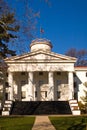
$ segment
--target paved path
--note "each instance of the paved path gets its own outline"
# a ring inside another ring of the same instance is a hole
[[[33,127],[32,130],[55,130],[54,126],[52,125],[48,117],[49,116],[36,116],[36,119]]]

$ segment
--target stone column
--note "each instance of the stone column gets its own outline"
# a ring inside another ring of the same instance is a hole
[[[31,102],[33,99],[33,72],[29,72],[28,75],[28,98]]]
[[[53,102],[54,98],[54,83],[53,72],[48,72],[48,79],[49,87],[48,96],[49,100],[52,100]]]
[[[69,91],[69,100],[72,99],[73,99],[74,90],[73,85],[73,72],[69,72],[68,75],[68,79]]]
[[[10,100],[13,100],[13,74],[14,73],[10,72],[8,74],[8,80],[9,86],[10,88],[9,87],[10,91]]]

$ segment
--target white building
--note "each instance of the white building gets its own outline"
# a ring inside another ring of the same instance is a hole
[[[14,56],[9,58],[6,58],[5,61],[7,63],[8,67],[8,73],[7,80],[6,84],[7,84],[5,92],[5,100],[11,100],[16,101],[14,100],[25,101],[55,101],[62,100],[64,101],[74,99],[75,99],[79,101],[82,99],[80,97],[84,95],[84,89],[86,89],[84,85],[83,85],[87,80],[87,67],[74,67],[74,65],[77,59],[76,58],[67,56],[52,52],[52,45],[50,41],[45,39],[35,39],[37,40],[33,40],[30,45],[30,51],[29,53],[18,56]]]

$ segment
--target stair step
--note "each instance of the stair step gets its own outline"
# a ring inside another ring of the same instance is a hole
[[[11,110],[12,104],[13,102],[9,100],[6,100],[2,111],[2,115],[9,115]]]
[[[79,110],[79,107],[78,106],[74,106],[70,108],[73,110]]]
[[[77,100],[70,100],[69,102],[72,112],[73,115],[80,115],[81,114],[78,104]]]
[[[3,110],[4,111],[8,110],[9,112],[11,108],[7,107],[4,107]]]
[[[11,107],[11,104],[4,104],[4,107]]]
[[[6,100],[5,103],[12,104],[12,101],[10,100]]]
[[[73,110],[72,113],[74,115],[80,115],[81,114],[80,110]]]
[[[72,107],[77,106],[79,105],[77,103],[73,104],[75,103],[69,105]]]
[[[70,100],[69,102],[70,104],[75,103],[77,103],[77,100]]]
[[[2,116],[4,116],[9,115],[9,111],[2,111]]]
[[[71,111],[69,104],[69,102],[67,101],[29,101],[31,102],[23,101],[15,101],[13,104],[13,108],[11,112],[12,115],[38,115],[53,114],[72,114]]]

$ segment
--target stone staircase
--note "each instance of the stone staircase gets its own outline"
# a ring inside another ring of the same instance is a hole
[[[13,101],[9,100],[6,100],[4,104],[4,106],[2,112],[2,116],[10,115],[10,113],[12,106]]]
[[[15,102],[8,100],[6,100],[4,104],[4,106],[2,112],[2,116],[11,115],[9,114],[14,115],[42,115],[49,114],[47,115],[55,114],[53,115],[57,114],[61,114],[59,115],[66,114],[79,115],[81,114],[78,104],[77,100],[70,100],[69,102],[67,101],[28,101],[30,102],[26,101],[15,101]]]
[[[78,104],[77,100],[70,100],[69,102],[72,113],[72,115],[80,115],[81,114]]]
[[[69,102],[67,101],[28,101],[30,102],[26,101],[15,101],[13,104],[13,106],[11,110],[11,115],[47,115],[45,114],[50,115],[56,114],[54,115],[59,114],[61,115],[66,114],[72,114],[69,104]]]

